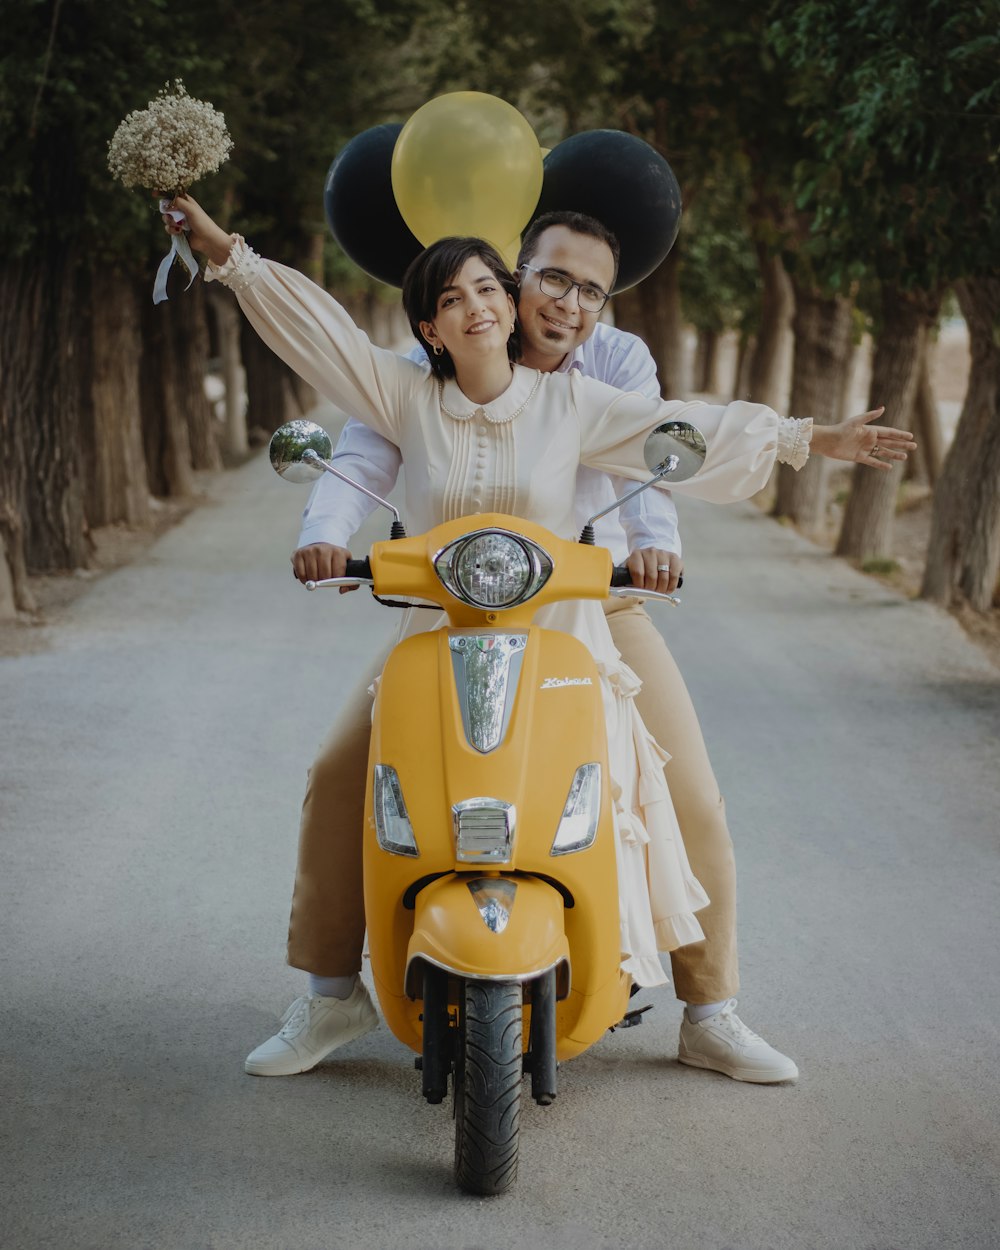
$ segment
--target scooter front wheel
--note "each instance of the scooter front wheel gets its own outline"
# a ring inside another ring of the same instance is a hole
[[[455,1110],[455,1172],[458,1185],[467,1192],[494,1196],[507,1190],[517,1178],[522,1067],[522,991],[519,983],[467,981],[464,985],[454,1080]]]

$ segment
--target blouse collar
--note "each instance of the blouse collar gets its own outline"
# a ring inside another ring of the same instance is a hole
[[[501,395],[487,405],[476,405],[465,396],[454,379],[439,381],[439,392],[441,411],[455,421],[467,421],[475,418],[484,419],[493,424],[505,424],[514,420],[527,406],[538,387],[541,377],[539,371],[520,365],[514,365],[511,383]]]

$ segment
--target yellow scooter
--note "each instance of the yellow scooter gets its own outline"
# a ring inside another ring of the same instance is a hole
[[[532,1098],[543,1106],[555,1099],[557,1062],[580,1054],[626,1015],[631,980],[620,971],[619,904],[604,711],[596,663],[578,638],[532,624],[538,609],[557,600],[606,598],[612,584],[628,588],[632,579],[585,530],[580,542],[569,542],[523,519],[491,513],[464,517],[408,538],[393,505],[377,500],[394,513],[393,538],[373,546],[369,560],[349,562],[347,576],[308,586],[370,585],[376,597],[399,596],[437,604],[448,616],[447,627],[406,637],[389,655],[374,703],[364,830],[364,891],[372,972],[380,1006],[394,1035],[419,1054],[423,1094],[430,1103],[443,1102],[452,1076],[456,1132],[455,1165],[457,1184],[473,1194],[498,1194],[516,1180],[522,1075],[530,1072]],[[301,419],[281,427],[271,440],[271,463],[283,477],[302,481],[330,471],[331,440],[321,428]],[[645,453],[653,478],[685,479],[701,466],[705,443],[697,429],[673,421],[652,434]]]

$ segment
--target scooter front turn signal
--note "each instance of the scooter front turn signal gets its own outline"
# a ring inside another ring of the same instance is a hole
[[[595,762],[580,766],[576,771],[550,853],[555,856],[583,850],[592,844],[596,836],[601,811],[601,765]]]
[[[398,775],[391,766],[376,764],[374,768],[373,789],[373,810],[378,844],[383,850],[395,854],[419,858],[419,851],[403,797]]]

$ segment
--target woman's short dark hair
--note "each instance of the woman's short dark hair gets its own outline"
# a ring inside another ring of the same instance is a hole
[[[506,292],[517,304],[518,286],[499,253],[483,239],[472,237],[446,237],[432,244],[416,257],[406,270],[403,281],[402,302],[413,334],[427,352],[432,372],[436,377],[448,379],[455,376],[454,364],[447,349],[437,356],[419,329],[420,321],[430,322],[435,319],[440,294],[453,280],[468,260],[478,257],[486,265]],[[507,342],[508,358],[515,363],[520,357],[519,330],[515,319],[514,329]]]

